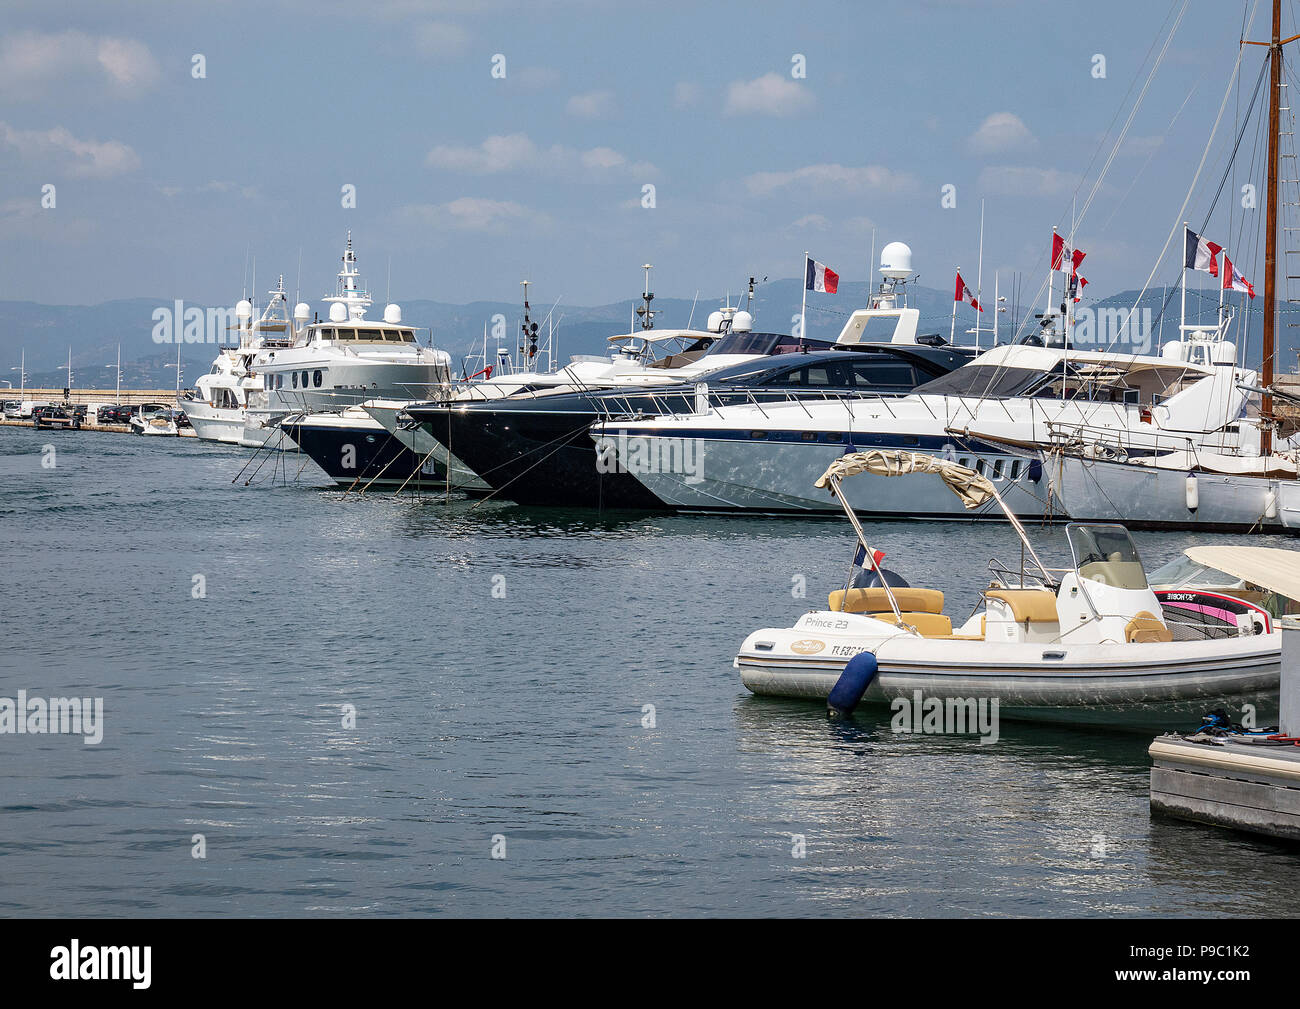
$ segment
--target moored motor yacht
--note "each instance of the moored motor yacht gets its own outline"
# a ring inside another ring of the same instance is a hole
[[[261,316],[253,321],[253,304],[244,298],[236,305],[238,344],[219,352],[209,372],[196,380],[194,389],[185,391],[178,399],[178,406],[186,413],[199,439],[259,448],[272,433],[271,427],[259,427],[255,437],[249,437],[245,417],[250,395],[261,389],[263,384],[254,367],[254,360],[262,349],[290,348],[296,335],[290,315],[282,275],[276,288],[268,293],[268,302]]]
[[[695,411],[702,403],[757,405],[819,400],[870,392],[883,395],[902,395],[968,361],[971,353],[960,348],[912,343],[857,345],[835,349],[793,349],[804,345],[792,338],[774,338],[774,353],[702,375],[699,382],[652,389],[624,388],[530,396],[510,396],[486,402],[407,407],[407,412],[427,435],[447,446],[505,498],[523,504],[610,508],[662,509],[666,506],[618,462],[618,445],[612,440],[593,440],[588,433],[592,423],[613,418],[644,417]]]
[[[1047,568],[991,481],[972,470],[922,453],[868,451],[837,458],[816,483],[839,503],[856,533],[855,568],[843,588],[830,593],[827,609],[804,614],[791,628],[767,628],[748,635],[734,661],[745,686],[756,694],[827,699],[843,676],[860,675],[858,698],[884,704],[919,693],[942,704],[975,698],[996,699],[1001,717],[1154,727],[1183,725],[1208,707],[1253,703],[1266,709],[1276,704],[1280,657],[1278,633],[1174,641],[1131,538],[1123,526],[1071,524],[1065,528],[1073,562],[1066,568]],[[1026,548],[1020,571],[990,565],[994,576],[974,614],[957,625],[944,612],[942,591],[912,587],[880,574],[864,529],[843,490],[843,482],[863,472],[906,483],[935,478],[967,508],[992,502],[1001,507]]]
[[[415,328],[403,323],[400,307],[389,303],[379,321],[364,318],[373,300],[360,283],[356,257],[349,232],[335,294],[322,299],[331,306],[327,321],[309,321],[311,310],[304,302],[294,308],[294,339],[291,346],[263,346],[253,359],[253,368],[262,381],[262,389],[250,398],[248,417],[251,427],[266,428],[293,410],[339,410],[372,398],[425,399],[448,386],[451,360],[445,352],[418,344]]]

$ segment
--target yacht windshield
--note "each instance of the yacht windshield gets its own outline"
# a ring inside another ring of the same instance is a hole
[[[916,388],[915,393],[920,394],[962,396],[988,398],[1007,398],[1021,395],[1044,378],[1044,373],[1036,369],[1008,368],[995,365],[966,365]]]
[[[1105,585],[1139,590],[1148,588],[1147,579],[1134,544],[1127,530],[1121,525],[1085,525],[1069,524],[1066,530],[1072,553],[1079,576]]]
[[[1243,581],[1190,559],[1186,555],[1182,555],[1152,573],[1149,580],[1153,586],[1169,589],[1186,588],[1238,588],[1244,585]]]

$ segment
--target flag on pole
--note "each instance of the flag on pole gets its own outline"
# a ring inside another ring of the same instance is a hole
[[[979,304],[974,295],[965,283],[959,271],[956,276],[956,281],[954,297],[954,302],[967,301],[980,312],[984,311],[983,307]]]
[[[1072,289],[1075,295],[1073,299],[1074,303],[1078,303],[1081,299],[1083,292],[1083,288],[1089,283],[1086,278],[1076,272],[1072,278]],[[1077,285],[1073,282],[1077,281]]]
[[[839,275],[830,268],[819,262],[808,259],[806,267],[806,277],[805,290],[833,294],[837,292]]]
[[[1239,291],[1248,294],[1251,299],[1255,298],[1255,292],[1253,287],[1235,267],[1225,253],[1223,259],[1223,289]]]
[[[1223,251],[1222,246],[1212,242],[1185,228],[1185,268],[1206,272],[1215,277],[1219,277],[1218,264],[1217,260],[1219,253]]]
[[[1066,262],[1070,264],[1068,268],[1071,273],[1075,273],[1087,254],[1076,249],[1072,250],[1059,233],[1053,233],[1052,268],[1058,271],[1067,271]]]
[[[877,569],[879,565],[885,556],[885,552],[873,549],[869,564],[865,548],[859,543],[854,559],[854,566],[870,570]]]

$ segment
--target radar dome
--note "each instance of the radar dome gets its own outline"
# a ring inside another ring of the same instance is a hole
[[[891,242],[884,247],[881,256],[880,272],[883,276],[893,279],[904,279],[912,273],[912,251],[909,246],[901,242]]]
[[[239,301],[236,306],[235,311],[236,317],[241,320],[251,319],[252,311],[252,305],[248,300],[244,299]]]
[[[306,303],[299,303],[295,306],[294,313],[295,321],[304,322],[311,317],[311,313],[310,305]]]
[[[744,311],[740,311],[735,314],[732,321],[732,328],[734,332],[748,332],[752,330],[753,320],[751,313]]]
[[[714,311],[708,316],[706,328],[708,332],[715,333],[720,333],[722,328],[723,316],[720,311]]]
[[[345,322],[347,318],[347,307],[340,303],[336,302],[330,305],[329,318],[331,322],[338,323]]]
[[[383,316],[383,322],[391,324],[400,324],[402,320],[401,311],[400,307],[396,304],[388,304],[385,308]]]

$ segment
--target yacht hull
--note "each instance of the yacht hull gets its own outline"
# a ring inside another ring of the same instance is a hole
[[[182,406],[198,438],[205,441],[237,445],[244,444],[244,411],[213,408],[203,404],[184,402]]]
[[[421,427],[426,436],[439,440],[502,497],[522,505],[590,507],[612,509],[663,510],[666,504],[636,478],[625,472],[600,472],[589,427],[598,418],[594,410],[575,413],[497,409],[488,407],[443,408],[422,417]]]
[[[1196,475],[1196,509],[1189,508],[1188,472],[1116,461],[1090,460],[1069,456],[1048,463],[1054,491],[1064,510],[1076,521],[1119,521],[1133,529],[1201,529],[1207,531],[1234,531],[1283,532],[1287,527],[1283,516],[1282,483],[1294,485],[1297,481],[1231,474],[1200,473]],[[1300,523],[1299,514],[1288,516],[1293,524]]]
[[[339,421],[336,417],[305,417],[291,417],[282,422],[280,429],[338,485],[348,487],[384,486],[395,487],[403,485],[412,490],[446,489],[446,469],[435,460],[422,461],[374,421],[364,423]]]
[[[450,469],[453,487],[471,492],[486,492],[493,489],[459,458],[453,455],[421,425],[403,425],[399,420],[399,415],[405,404],[378,404],[374,402],[365,402],[362,408],[389,433],[420,459],[432,459]]]
[[[646,436],[628,427],[629,441],[645,437],[647,444],[640,457],[652,461],[648,467],[620,448],[620,458],[651,495],[673,509],[690,511],[843,514],[834,497],[813,485],[829,465],[848,450],[844,442],[802,441],[796,431],[790,439],[751,439],[749,432],[723,436],[690,438],[680,445],[667,429]],[[994,502],[968,511],[937,475],[918,476],[907,481],[864,474],[843,489],[859,517],[882,519],[938,519],[960,521],[1006,521]],[[1044,519],[1054,518],[1049,509],[1046,479],[1025,460],[989,449],[979,451],[963,447],[962,456],[988,473],[1009,507],[1021,518]],[[910,444],[893,444],[888,436],[875,438],[867,445],[855,437],[852,452],[872,448],[924,451],[942,449],[913,438]],[[677,471],[661,462],[677,458],[691,462],[694,472]]]

